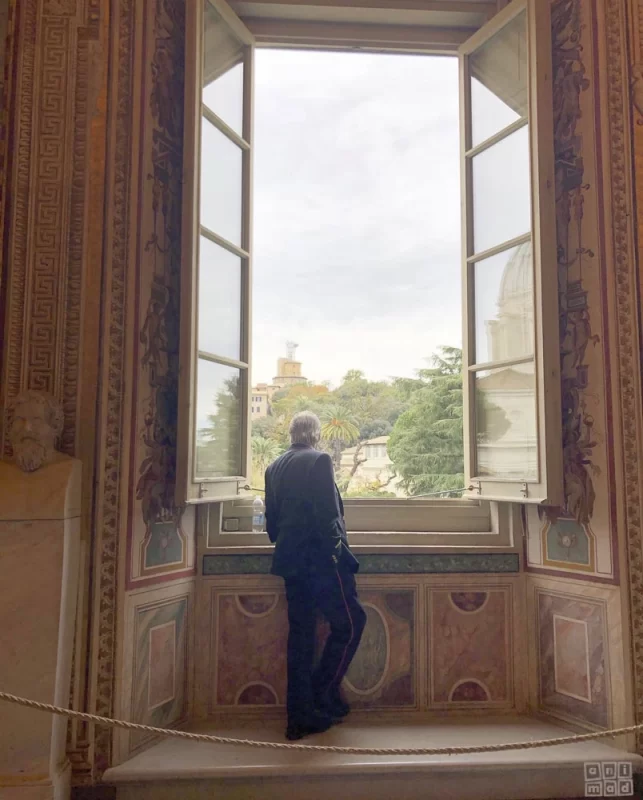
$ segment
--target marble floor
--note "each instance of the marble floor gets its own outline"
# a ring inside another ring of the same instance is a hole
[[[643,759],[615,749],[606,740],[500,753],[446,756],[373,756],[260,749],[167,739],[106,772],[104,781],[118,786],[118,800],[188,800],[215,797],[245,800],[283,798],[374,800],[429,798],[468,800],[538,800],[546,798],[585,797],[584,765],[589,762],[611,763],[619,761],[632,762],[634,772],[643,771]],[[481,718],[437,721],[433,718],[366,719],[355,716],[325,733],[302,740],[311,744],[376,747],[440,747],[529,741],[566,735],[569,731],[549,723],[526,717]],[[270,741],[283,741],[283,723],[274,720],[215,725],[205,724],[189,730]]]

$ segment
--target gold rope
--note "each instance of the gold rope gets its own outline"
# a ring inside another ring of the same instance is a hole
[[[610,738],[643,730],[643,724],[592,733],[566,736],[534,741],[474,746],[431,748],[376,748],[296,744],[249,740],[206,734],[200,734],[162,728],[104,717],[88,713],[76,711],[28,699],[4,692],[0,692],[0,700],[29,708],[111,727],[148,732],[168,738],[177,738],[216,744],[239,745],[257,748],[284,749],[306,751],[318,751],[364,755],[457,755],[530,749],[587,741],[603,738]]]

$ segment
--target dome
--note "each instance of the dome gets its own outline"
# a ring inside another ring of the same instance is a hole
[[[518,246],[505,268],[500,284],[497,303],[499,311],[505,308],[515,300],[524,301],[525,295],[530,296],[532,292],[533,278],[532,244],[530,240]]]

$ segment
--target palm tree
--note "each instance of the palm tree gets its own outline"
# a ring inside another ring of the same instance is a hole
[[[332,450],[332,455],[335,472],[339,472],[341,464],[341,454],[344,447],[351,444],[359,438],[359,431],[353,415],[350,410],[342,406],[331,406],[322,413],[322,421],[321,436],[323,441],[329,444]]]
[[[281,449],[276,441],[258,436],[253,436],[251,442],[253,467],[262,474],[268,466],[273,461],[280,455]]]

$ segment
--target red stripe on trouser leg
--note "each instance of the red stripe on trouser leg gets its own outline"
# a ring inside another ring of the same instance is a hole
[[[331,687],[336,682],[338,677],[340,674],[350,645],[354,637],[354,627],[352,618],[348,604],[345,595],[342,582],[337,567],[336,568],[336,573],[345,609],[350,623],[351,631],[350,637],[345,646],[343,654],[334,677],[331,683]]]

